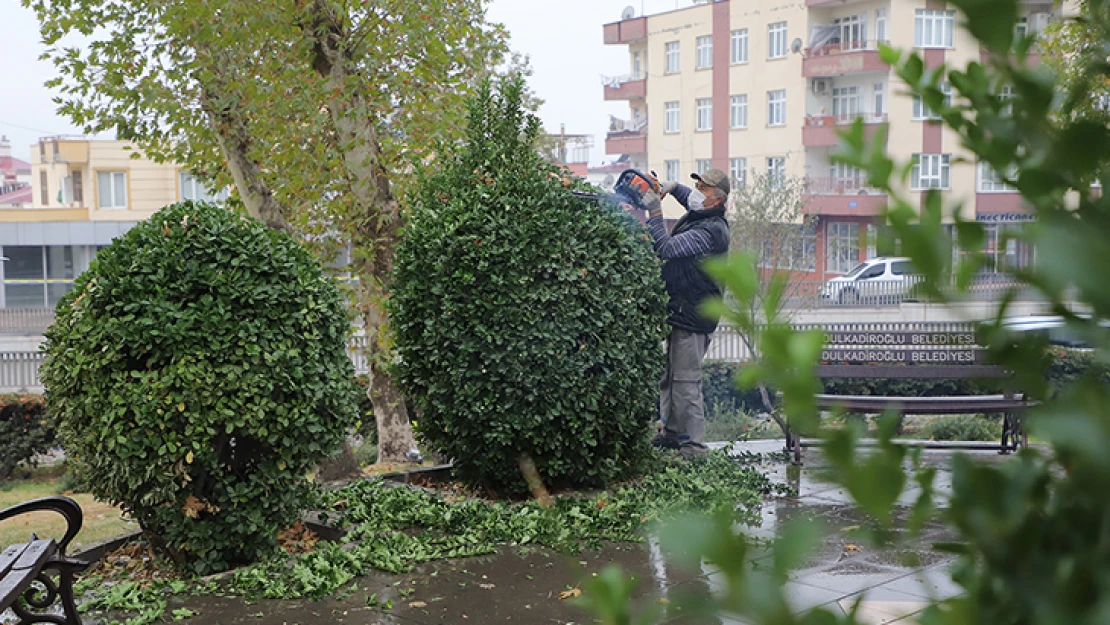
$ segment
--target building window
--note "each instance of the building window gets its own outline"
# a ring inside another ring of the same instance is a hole
[[[954,32],[954,11],[927,9],[916,9],[915,17],[914,46],[921,48],[952,48]]]
[[[71,174],[72,180],[72,201],[76,202],[79,206],[83,206],[83,178],[82,171],[78,170],[74,170]]]
[[[747,163],[746,158],[740,157],[738,158],[730,158],[730,179],[732,186],[736,187],[743,186],[746,181],[746,177]]]
[[[664,104],[665,112],[665,125],[664,129],[666,133],[676,133],[680,131],[680,113],[679,102],[667,102]]]
[[[923,120],[936,120],[940,119],[939,115],[929,109],[920,96],[914,94],[913,101],[912,119],[920,121]],[[939,87],[945,96],[944,104],[947,108],[951,106],[952,94],[951,85],[947,82],[942,82]]]
[[[99,171],[97,175],[98,209],[127,209],[127,183],[125,171]]]
[[[978,176],[979,178],[978,191],[982,193],[1017,192],[1016,188],[1006,183],[987,162],[980,162],[978,168]],[[1016,168],[1011,173],[1011,178],[1016,172]]]
[[[76,248],[72,246],[4,246],[0,252],[9,259],[4,263],[4,280],[3,285],[6,308],[52,308],[72,288],[75,277],[79,273],[74,262]]]
[[[885,83],[873,83],[873,90],[874,105],[873,113],[874,117],[880,119],[886,114],[885,105]]]
[[[665,74],[678,73],[680,70],[680,49],[678,41],[665,43]]]
[[[730,127],[736,129],[748,127],[748,99],[746,94],[732,95],[730,101]]]
[[[785,178],[785,157],[768,157],[766,161],[767,165],[767,174],[769,184],[774,188],[778,188],[783,182]]]
[[[703,174],[707,171],[712,167],[712,159],[696,159],[695,163],[696,169],[697,174]]]
[[[712,36],[701,36],[696,39],[696,69],[703,69],[712,68],[713,45]]]
[[[1016,41],[1019,41],[1025,38],[1028,33],[1028,17],[1018,17],[1014,32]]]
[[[949,189],[950,179],[950,154],[914,154],[911,178],[911,189],[916,191],[930,189]]]
[[[858,193],[862,186],[865,179],[864,175],[858,167],[852,166],[842,163],[835,163],[829,165],[829,172],[830,182],[833,189],[841,193],[848,194]]]
[[[748,63],[748,28],[731,31],[731,63],[736,64]]]
[[[46,208],[49,204],[48,180],[47,173],[46,170],[40,171],[40,195],[41,205]]]
[[[786,94],[785,90],[768,91],[768,116],[767,125],[772,126],[781,126],[786,124]]]
[[[679,165],[679,160],[665,160],[666,180],[671,181],[678,181],[680,176]]]
[[[831,273],[847,273],[859,263],[860,240],[858,223],[848,222],[831,222],[827,224],[826,239],[826,270]]]
[[[876,11],[875,26],[877,43],[885,43],[888,41],[887,34],[887,22],[886,9],[877,9]]]
[[[854,15],[845,17],[834,19],[832,23],[838,27],[840,38],[840,46],[841,50],[858,50],[866,48],[866,15]]]
[[[638,51],[633,53],[632,62],[632,80],[640,80],[645,78],[643,70],[642,57],[642,53]]]
[[[797,229],[790,238],[791,248],[788,254],[788,268],[795,271],[812,272],[816,270],[816,244],[817,240],[816,223],[812,221],[810,223],[794,225],[793,228]]]
[[[787,51],[787,21],[772,23],[768,25],[768,43],[769,41],[768,55],[768,59],[785,58]]]
[[[712,130],[712,98],[700,98],[696,100],[696,125],[695,129],[698,131],[707,131]]]
[[[211,192],[205,187],[203,183],[186,171],[181,171],[179,174],[179,192],[181,201],[190,201],[205,202],[217,204],[227,200],[229,194],[227,190],[216,193]]]
[[[999,100],[1003,103],[999,111],[1004,115],[1009,116],[1013,116],[1013,104],[1012,100],[1014,96],[1013,86],[1006,85],[1001,88],[999,94]],[[1104,95],[1099,97],[1105,98],[1107,96]],[[1106,110],[1104,107],[1100,110]]]
[[[842,122],[854,120],[860,113],[860,105],[859,88],[856,86],[833,88],[832,93],[832,111],[834,116],[838,122]]]

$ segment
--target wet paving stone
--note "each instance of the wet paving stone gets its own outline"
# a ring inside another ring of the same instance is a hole
[[[619,565],[639,581],[634,598],[642,606],[660,610],[659,622],[677,625],[747,625],[740,617],[683,613],[677,606],[685,596],[701,603],[723,587],[724,576],[708,564],[689,571],[672,564],[653,540],[643,543],[614,545],[570,555],[539,549],[506,548],[494,555],[429,563],[403,575],[377,573],[357,579],[349,593],[319,601],[259,600],[206,596],[171,599],[170,608],[188,608],[200,613],[186,622],[201,625],[302,625],[325,623],[380,625],[426,625],[436,623],[496,623],[579,624],[592,622],[592,618],[574,605],[573,597],[582,580],[597,573],[610,563]],[[829,530],[816,549],[782,586],[793,610],[802,611],[820,606],[841,614],[861,601],[860,614],[867,623],[906,623],[932,598],[946,598],[961,592],[946,573],[953,556],[935,550],[932,544],[953,539],[951,533],[937,521],[928,522],[919,536],[911,538],[905,529],[910,512],[902,508],[894,517],[895,535],[904,539],[896,545],[872,547],[865,534],[872,525],[839,488],[820,479],[826,466],[818,450],[806,450],[806,464],[799,469],[775,458],[759,466],[776,480],[797,486],[798,496],[767,499],[761,511],[761,526],[744,529],[749,536],[766,541],[773,539],[784,525],[794,520],[817,519]],[[924,452],[923,463],[938,470],[936,482],[942,499],[952,487],[947,467],[953,452]],[[757,575],[771,570],[767,542],[750,552],[751,564]],[[977,452],[975,460],[992,463],[1008,460],[991,452]],[[749,450],[773,450],[775,443],[757,442]]]

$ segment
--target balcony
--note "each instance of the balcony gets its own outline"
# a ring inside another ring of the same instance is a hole
[[[623,120],[611,116],[609,130],[606,140],[606,154],[645,154],[647,150],[647,121],[646,117],[630,120]]]
[[[866,0],[806,0],[804,5],[808,8],[829,7],[834,7],[845,6],[854,4],[858,4]]]
[[[643,16],[642,17],[612,23],[604,25],[604,44],[608,45],[621,44],[626,44],[646,39],[647,35],[647,18]]]
[[[807,116],[802,131],[803,147],[830,147],[838,145],[840,140],[837,132],[852,124],[858,118],[863,120],[865,137],[869,140],[881,129],[887,126],[888,122],[886,114],[875,114],[862,112],[855,115],[827,116]]]
[[[885,193],[865,185],[863,179],[855,177],[836,178],[807,178],[807,189],[808,201],[803,209],[804,214],[839,216],[872,216],[880,214],[887,207],[887,197]]]
[[[1042,62],[1040,51],[1034,46],[1027,52],[1026,61],[1029,68],[1034,69],[1040,66]],[[981,64],[986,65],[990,62],[991,56],[989,52],[985,49],[981,48],[980,53],[980,60]]]
[[[870,72],[888,72],[890,67],[879,58],[878,44],[887,42],[855,40],[823,45],[806,49],[803,61],[803,75],[807,77],[827,77]]]
[[[615,77],[603,76],[602,80],[604,87],[604,100],[609,101],[613,101],[637,99],[643,99],[646,95],[647,86],[646,77],[629,75],[624,75]]]

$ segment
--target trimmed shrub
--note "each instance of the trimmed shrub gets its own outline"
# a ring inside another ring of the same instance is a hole
[[[46,452],[55,444],[55,430],[53,419],[48,416],[43,398],[37,395],[0,395],[0,479],[8,479],[22,462],[34,467],[36,456]]]
[[[968,415],[954,415],[940,418],[930,423],[925,432],[926,438],[939,441],[989,441],[998,440],[1001,436],[1001,418],[996,416]]]
[[[496,93],[486,84],[471,103],[466,144],[443,160],[414,193],[410,223],[398,251],[391,303],[403,385],[418,405],[420,434],[443,456],[454,460],[458,476],[473,483],[514,494],[526,489],[517,464],[522,454],[530,455],[549,486],[599,485],[627,473],[647,451],[647,435],[656,416],[657,386],[664,360],[665,292],[648,233],[622,209],[574,197],[567,187],[577,183],[540,158],[536,145],[540,122],[521,107],[521,82],[508,81]]]
[[[124,509],[177,561],[202,574],[271,552],[278,530],[293,523],[300,513],[312,467],[336,448],[357,419],[352,365],[344,349],[349,326],[340,294],[311,255],[286,234],[226,210],[205,204],[182,203],[167,207],[105,248],[57,307],[57,321],[47,334],[47,356],[42,376],[67,454],[95,495]]]

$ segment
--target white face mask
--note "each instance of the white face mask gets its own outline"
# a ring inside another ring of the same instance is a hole
[[[709,198],[697,189],[693,189],[687,199],[687,204],[690,210],[705,210],[704,202]]]

